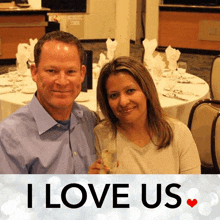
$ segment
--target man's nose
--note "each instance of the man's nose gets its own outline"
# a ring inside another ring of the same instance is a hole
[[[56,83],[60,85],[64,85],[68,84],[69,80],[68,82],[68,78],[64,71],[61,71],[58,75],[56,82]]]

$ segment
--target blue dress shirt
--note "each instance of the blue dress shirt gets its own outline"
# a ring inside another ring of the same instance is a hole
[[[23,107],[8,117],[0,123],[0,173],[3,174],[54,174],[69,174],[73,173],[78,174],[83,174],[88,173],[88,168],[96,159],[94,140],[94,134],[93,129],[96,124],[96,117],[94,113],[84,106],[74,103],[70,119],[70,125],[67,126],[63,123],[59,123],[52,118],[42,106],[34,95],[32,101],[27,105]]]

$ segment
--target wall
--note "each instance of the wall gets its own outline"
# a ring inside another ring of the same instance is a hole
[[[146,0],[146,7],[145,24],[145,38],[147,38],[149,40],[153,39],[157,39],[158,41],[158,37],[159,19],[159,5],[161,2],[161,0]]]
[[[159,39],[159,46],[166,47],[170,45],[173,47],[194,49],[215,50],[220,50],[220,17],[220,13],[187,12],[163,11],[160,11]]]
[[[116,25],[115,21],[116,7],[116,0],[87,0],[88,2],[87,13],[49,13],[49,20],[52,20],[54,16],[58,16],[58,19],[60,23],[60,28],[64,31],[68,31],[72,33],[81,39],[100,39],[115,38],[115,31]],[[142,37],[140,32],[141,24],[140,15],[141,17],[141,9],[140,5],[142,0],[130,0],[131,7],[130,8],[130,27],[131,31],[130,38],[135,41],[140,39]]]

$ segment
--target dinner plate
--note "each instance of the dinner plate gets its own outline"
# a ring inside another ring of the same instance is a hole
[[[2,87],[7,86],[11,86],[14,84],[7,79],[9,78],[1,78],[0,81],[0,86],[4,86]]]
[[[76,99],[74,100],[77,102],[86,102],[90,100],[88,96],[89,96],[88,93],[84,92],[80,92],[80,93]]]
[[[5,88],[1,88],[0,91],[0,95],[6,94],[11,92],[12,88],[11,90],[11,87],[3,87]]]
[[[21,92],[25,94],[34,94],[36,92],[36,88],[34,87],[27,87],[23,88]]]

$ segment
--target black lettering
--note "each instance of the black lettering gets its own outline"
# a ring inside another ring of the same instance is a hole
[[[170,184],[167,186],[165,191],[167,195],[171,197],[176,199],[177,200],[176,204],[172,205],[168,203],[165,204],[166,207],[171,208],[178,208],[181,204],[181,197],[175,194],[170,192],[170,189],[173,187],[180,188],[181,186],[181,185],[173,183],[174,184]]]
[[[142,184],[142,202],[145,207],[150,208],[155,208],[159,206],[161,202],[161,184],[157,184],[157,199],[155,203],[153,204],[149,204],[146,199],[147,192],[146,191],[146,184]]]
[[[28,184],[27,193],[28,194],[27,198],[27,202],[28,208],[32,208],[32,184]]]
[[[127,187],[126,188],[130,186],[127,184],[113,184],[113,208],[129,208],[129,204],[118,204],[117,199],[119,197],[128,197],[128,194],[118,194],[117,191],[118,188],[123,188]]]
[[[106,184],[100,199],[100,202],[98,199],[95,191],[94,188],[93,184],[88,184],[92,195],[95,202],[97,208],[101,208],[105,198],[107,194],[108,190],[110,186],[110,184]]]
[[[46,208],[60,208],[60,204],[51,204],[50,201],[50,184],[46,184]]]
[[[81,208],[79,207],[83,206],[87,199],[87,195],[86,191],[83,186],[82,186],[78,184],[69,184],[67,185],[63,188],[63,189],[61,193],[61,198],[63,202],[67,207],[72,208]],[[78,188],[81,192],[82,194],[82,198],[81,201],[77,204],[71,204],[67,201],[66,196],[67,191],[71,188],[73,187],[74,187]]]

